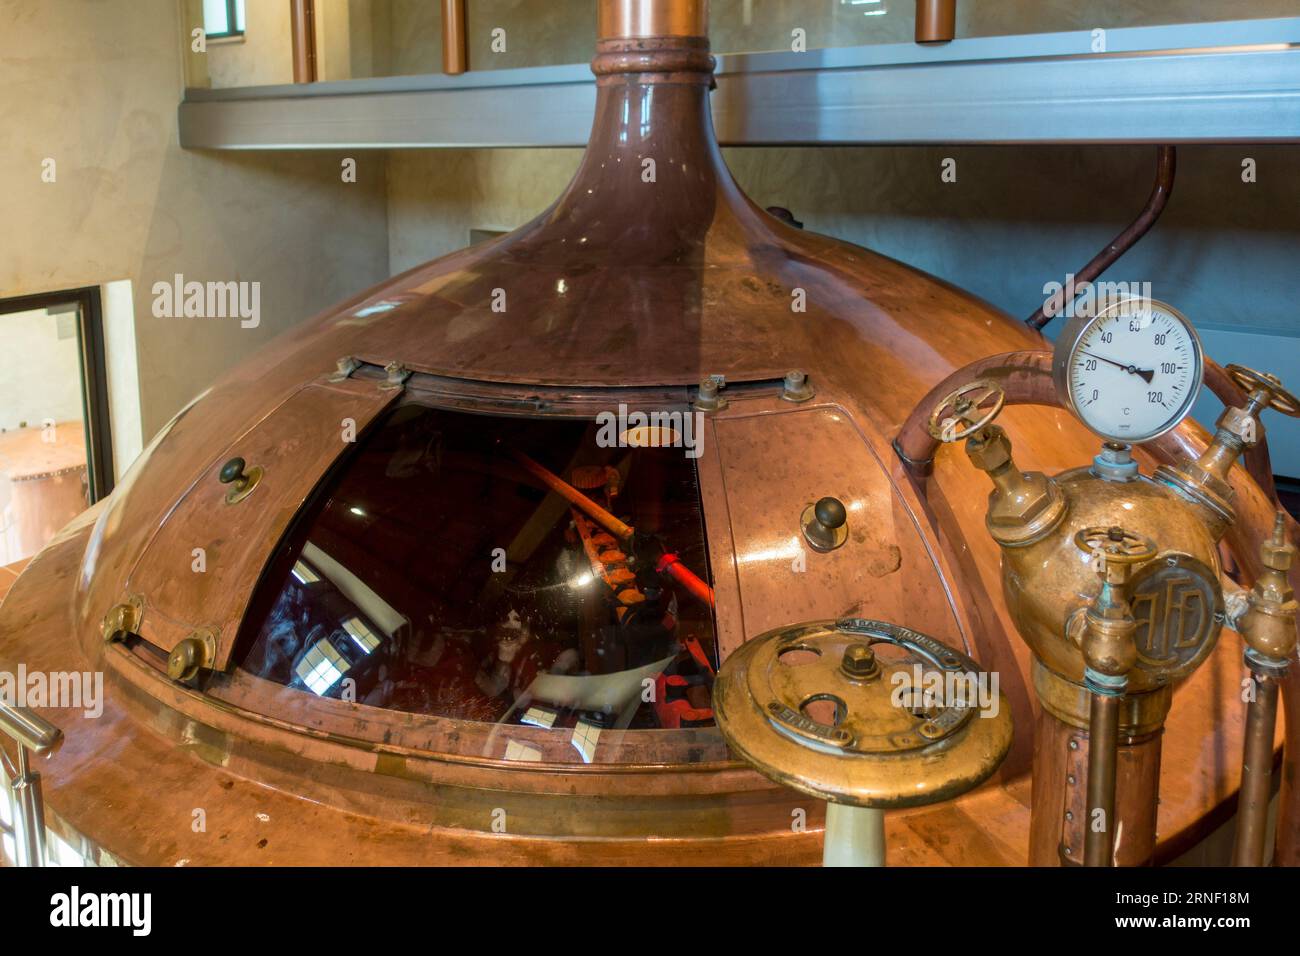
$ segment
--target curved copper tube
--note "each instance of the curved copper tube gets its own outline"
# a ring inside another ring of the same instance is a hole
[[[991,379],[997,381],[1006,393],[1006,405],[1029,404],[1059,406],[1052,380],[1052,352],[1045,350],[1026,350],[991,355],[955,371],[929,391],[908,417],[892,445],[914,477],[923,477],[929,474],[934,456],[940,442],[930,434],[928,424],[930,415],[941,400],[958,388],[976,379]]]
[[[931,389],[908,417],[894,442],[894,448],[914,477],[928,476],[939,442],[928,431],[929,415],[940,401],[957,388],[976,379],[994,379],[1004,388],[1007,405],[1033,404],[1061,407],[1052,378],[1052,352],[1045,350],[1027,350],[992,355],[957,370]],[[1258,443],[1243,455],[1243,466],[1271,500],[1277,499],[1267,442],[1261,424]],[[1246,397],[1217,362],[1206,356],[1204,384],[1225,406],[1240,407],[1245,405]]]
[[[1157,153],[1156,181],[1147,202],[1136,219],[1074,276],[1075,287],[1092,282],[1122,256],[1147,233],[1158,219],[1166,206],[1173,189],[1176,171],[1176,151],[1174,146],[1159,146]],[[1068,303],[1053,295],[1026,320],[1026,324],[1039,331],[1064,310]]]

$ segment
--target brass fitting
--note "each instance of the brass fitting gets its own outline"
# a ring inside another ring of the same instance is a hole
[[[1225,408],[1216,423],[1216,433],[1212,442],[1195,462],[1185,462],[1177,466],[1159,466],[1156,477],[1175,487],[1188,497],[1210,511],[1219,537],[1236,518],[1232,505],[1234,494],[1227,476],[1243,452],[1258,443],[1259,416],[1264,409],[1272,409],[1292,417],[1300,417],[1300,402],[1285,389],[1277,377],[1237,365],[1229,365],[1226,369],[1230,379],[1249,396],[1245,406]]]
[[[196,630],[176,644],[170,652],[167,663],[167,673],[172,679],[184,684],[193,684],[203,669],[210,666],[214,658],[219,632],[216,627],[203,627]]]
[[[1015,546],[1038,540],[1053,528],[1065,512],[1065,500],[1055,482],[1041,472],[1023,473],[1014,463],[1010,441],[1004,430],[992,422],[1005,405],[1005,392],[995,381],[976,380],[955,390],[934,408],[928,424],[931,435],[942,442],[951,443],[965,439],[967,455],[975,466],[988,474],[995,487],[990,495],[986,523],[991,535],[1003,546]]]
[[[989,532],[1002,545],[1016,545],[1035,540],[1052,530],[1064,514],[1065,500],[1056,484],[1051,478],[1040,472],[1023,472],[1015,466],[1009,438],[999,425],[987,425],[967,438],[966,450],[971,463],[988,474],[995,487],[989,498],[986,522]]]
[[[1261,546],[1261,553],[1265,569],[1259,576],[1250,596],[1250,608],[1241,621],[1243,635],[1249,647],[1247,656],[1253,667],[1259,665],[1277,675],[1284,673],[1297,645],[1296,619],[1299,606],[1287,575],[1294,562],[1296,549],[1287,539],[1284,514],[1280,511],[1276,517],[1272,538]]]
[[[1247,644],[1244,657],[1251,672],[1254,692],[1247,709],[1237,827],[1233,850],[1233,863],[1238,866],[1262,866],[1266,856],[1268,810],[1272,791],[1273,737],[1277,718],[1279,681],[1286,676],[1297,642],[1296,628],[1297,602],[1287,577],[1297,551],[1287,539],[1284,512],[1277,512],[1272,537],[1260,547],[1265,567],[1249,597],[1249,609],[1238,623]]]
[[[133,634],[138,633],[143,615],[143,599],[137,595],[130,595],[126,601],[111,608],[101,621],[101,635],[106,643],[122,640]]]
[[[1129,672],[1136,666],[1139,656],[1135,638],[1137,626],[1129,600],[1128,587],[1131,576],[1138,566],[1154,558],[1157,550],[1150,540],[1115,526],[1107,528],[1089,528],[1081,530],[1075,537],[1075,543],[1081,550],[1094,556],[1095,570],[1102,580],[1101,589],[1087,609],[1080,644],[1085,663],[1085,683],[1092,692],[1112,696],[1122,695],[1127,686]]]

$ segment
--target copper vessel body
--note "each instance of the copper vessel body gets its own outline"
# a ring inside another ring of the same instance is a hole
[[[1031,659],[1001,593],[998,548],[984,530],[983,495],[972,494],[969,464],[943,449],[924,492],[892,449],[893,437],[936,382],[985,355],[1043,348],[1043,337],[973,296],[874,252],[783,224],[746,197],[728,174],[711,131],[707,41],[695,35],[695,4],[605,4],[595,69],[599,87],[592,141],[573,183],[553,206],[516,232],[411,270],[308,321],[226,375],[163,429],[111,497],[65,529],[22,573],[0,607],[0,668],[105,671],[107,690],[103,717],[51,708],[68,741],[43,771],[51,827],[110,859],[136,864],[543,863],[654,864],[814,863],[821,858],[820,805],[770,782],[730,755],[715,728],[627,732],[592,764],[574,764],[541,729],[520,728],[542,758],[530,764],[505,759],[492,725],[423,717],[306,695],[241,672],[229,654],[266,557],[330,464],[322,431],[347,414],[360,428],[417,390],[445,403],[611,401],[628,390],[654,390],[684,401],[703,377],[725,377],[727,405],[708,414],[698,466],[720,653],[791,622],[859,615],[899,621],[959,648],[998,674],[1016,725],[1011,755],[989,783],[951,803],[889,815],[890,863],[908,865],[1023,864],[1030,856],[1030,804],[1066,806],[1067,775],[1029,785],[1036,722],[1063,739],[1079,731],[1036,711]],[[1164,774],[1160,845],[1117,848],[1121,860],[1161,859],[1203,835],[1232,796],[1243,721],[1236,694],[1241,645],[1229,638],[1186,684],[1168,717],[1165,761],[1144,741],[1120,741],[1118,805],[1154,806],[1154,780]],[[1025,466],[1056,473],[1091,459],[1096,441],[1061,409],[1009,408],[1003,419]],[[791,576],[803,510],[826,494],[849,507],[849,541]],[[167,679],[165,655],[200,628],[212,629],[212,680],[202,691]],[[252,446],[266,475],[248,499],[228,506],[214,476],[224,461]],[[338,358],[351,355],[377,371],[395,361],[415,375],[400,390],[383,391],[380,375],[330,381]],[[120,606],[140,606],[140,640],[104,642],[104,619]],[[197,584],[181,547],[219,552],[219,579]],[[816,394],[801,404],[782,399],[780,381],[791,368],[807,372]],[[209,833],[189,828],[192,808],[209,807]],[[1245,491],[1238,510],[1264,509],[1264,495]],[[1187,425],[1169,439],[1194,445],[1199,435]],[[792,810],[806,811],[807,828],[791,828]],[[492,828],[497,808],[512,822],[504,832]],[[646,15],[662,34],[640,36]]]

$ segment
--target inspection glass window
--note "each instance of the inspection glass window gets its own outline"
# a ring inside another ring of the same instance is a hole
[[[245,0],[203,0],[204,31],[208,39],[216,39],[243,36],[245,31]]]
[[[617,434],[589,419],[533,419],[465,413],[412,403],[391,412],[317,491],[276,553],[254,597],[236,653],[246,671],[308,694],[412,713],[553,730],[570,738],[583,759],[591,760],[602,730],[711,727],[710,697],[716,654],[712,599],[695,462],[669,425],[631,427]]]

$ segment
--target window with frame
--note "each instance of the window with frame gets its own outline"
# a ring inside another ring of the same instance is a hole
[[[245,0],[203,0],[203,19],[205,35],[209,39],[241,37],[245,34]]]

